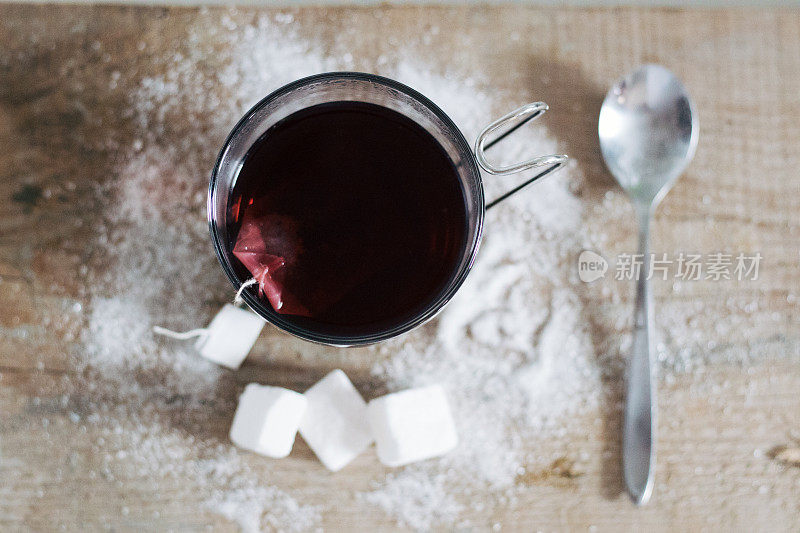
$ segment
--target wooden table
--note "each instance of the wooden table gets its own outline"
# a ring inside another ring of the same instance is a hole
[[[614,185],[603,167],[596,138],[596,117],[607,85],[642,61],[664,63],[682,77],[696,100],[701,130],[697,158],[658,211],[654,232],[655,250],[759,252],[764,256],[758,281],[688,282],[677,291],[671,283],[654,283],[656,306],[667,316],[683,306],[693,306],[692,323],[663,325],[691,330],[707,352],[701,373],[677,370],[661,383],[660,451],[654,502],[636,510],[621,493],[618,440],[621,364],[605,373],[605,405],[586,416],[583,431],[554,439],[552,447],[571,457],[583,454],[581,473],[575,478],[557,467],[521,481],[519,505],[464,512],[478,531],[500,523],[506,531],[560,530],[797,531],[800,527],[800,469],[772,457],[775,446],[797,446],[800,435],[800,106],[800,12],[773,10],[697,10],[380,7],[367,9],[326,8],[291,11],[299,35],[315,35],[329,50],[349,49],[366,69],[400,43],[457,72],[481,72],[512,99],[543,99],[554,107],[545,124],[584,172],[575,190],[599,224],[608,224],[605,255],[632,250],[634,225],[608,219],[601,202]],[[136,469],[122,477],[101,475],[107,450],[90,412],[100,404],[124,420],[133,408],[175,418],[179,430],[206,446],[224,443],[237,389],[254,379],[303,390],[334,365],[345,368],[366,395],[378,387],[369,374],[370,360],[359,350],[324,358],[320,349],[296,344],[275,330],[264,333],[247,365],[221,382],[206,411],[177,415],[167,391],[153,384],[148,405],[101,404],[92,395],[92,370],[77,370],[73,358],[86,324],[87,293],[97,252],[92,227],[105,202],[97,187],[114,179],[115,143],[131,140],[107,137],[109,131],[124,131],[126,100],[107,86],[111,71],[133,72],[129,84],[158,70],[138,43],[150,51],[169,46],[201,14],[196,10],[149,8],[0,6],[0,412],[0,528],[7,530],[155,530],[236,529],[234,524],[199,507],[189,480],[164,479]],[[391,530],[398,527],[378,509],[354,497],[384,472],[370,453],[337,475],[326,474],[300,442],[289,459],[269,466],[270,484],[290,488],[299,501],[324,508],[320,525],[327,530]],[[586,296],[598,315],[631,305],[632,288],[622,290],[623,298],[613,303],[586,289]],[[618,338],[622,328],[598,322],[594,332],[599,346]],[[258,11],[244,9],[227,16],[245,22]],[[434,24],[440,29],[426,42],[416,39]],[[225,295],[225,280],[217,274],[218,294]],[[205,188],[205,173],[197,178],[196,192]],[[202,16],[220,17],[227,11],[214,9]],[[207,302],[209,313],[225,296]],[[202,218],[202,198],[193,213]]]

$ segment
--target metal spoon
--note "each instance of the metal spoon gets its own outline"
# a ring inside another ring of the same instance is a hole
[[[606,165],[634,204],[639,226],[639,249],[645,268],[649,259],[649,223],[655,208],[693,157],[698,139],[697,115],[686,89],[670,71],[659,65],[644,65],[620,80],[610,89],[601,108],[598,131],[601,149]],[[654,382],[654,356],[651,344],[653,335],[651,326],[652,300],[646,271],[641,271],[637,280],[632,351],[628,371],[622,447],[624,481],[630,496],[637,505],[646,504],[652,494],[655,457],[656,400]]]

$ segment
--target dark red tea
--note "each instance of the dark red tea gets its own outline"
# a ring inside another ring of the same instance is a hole
[[[237,274],[243,280],[256,276],[264,304],[297,325],[321,333],[349,335],[367,334],[399,325],[425,309],[446,288],[466,246],[467,218],[464,196],[458,174],[449,156],[431,134],[407,117],[382,106],[357,102],[333,102],[302,109],[274,125],[251,147],[236,180],[229,205],[229,247]]]

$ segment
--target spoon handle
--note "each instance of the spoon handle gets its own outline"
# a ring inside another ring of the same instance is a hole
[[[651,293],[646,269],[649,264],[649,225],[651,213],[649,208],[638,209],[639,231],[639,252],[643,265],[637,279],[632,350],[628,371],[622,447],[623,463],[623,474],[628,493],[635,504],[642,505],[648,502],[652,493],[655,456],[656,399],[654,393],[653,357],[651,345],[652,331],[651,319],[653,310]]]

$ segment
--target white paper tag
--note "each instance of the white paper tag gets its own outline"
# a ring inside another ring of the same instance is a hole
[[[239,308],[227,303],[214,318],[206,329],[206,334],[196,341],[195,346],[203,357],[223,366],[237,370],[252,348],[265,324],[264,320],[253,312]]]

